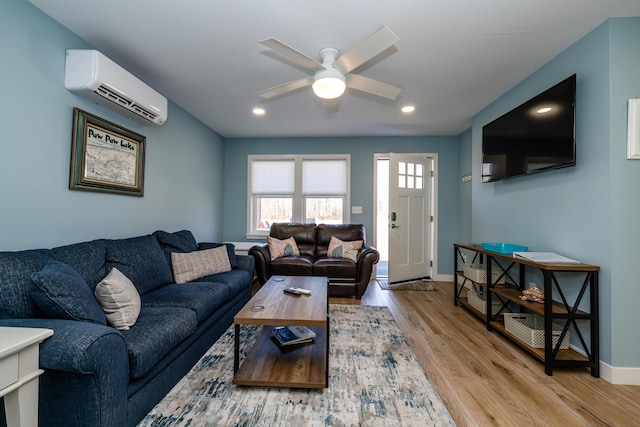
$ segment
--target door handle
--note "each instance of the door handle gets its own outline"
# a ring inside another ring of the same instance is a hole
[[[396,228],[400,228],[400,226],[395,225],[397,224],[393,224],[392,223],[391,228],[395,229]]]

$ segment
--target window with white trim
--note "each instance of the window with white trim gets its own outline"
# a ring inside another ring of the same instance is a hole
[[[248,155],[248,192],[247,237],[263,237],[268,235],[271,224],[275,222],[288,222],[336,224],[348,223],[350,219],[348,210],[349,200],[350,155]]]

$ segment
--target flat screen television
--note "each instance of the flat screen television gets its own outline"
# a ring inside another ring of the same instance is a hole
[[[482,137],[482,182],[490,182],[521,175],[536,173],[575,165],[575,110],[576,74],[566,79],[484,126]]]

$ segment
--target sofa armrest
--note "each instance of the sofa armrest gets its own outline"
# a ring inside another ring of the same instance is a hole
[[[113,328],[86,322],[55,319],[2,319],[0,326],[43,328],[52,329],[55,333],[40,344],[40,365],[45,371],[40,383],[40,410],[42,419],[65,420],[65,425],[87,425],[106,426],[127,424],[128,354],[124,340],[120,332]]]
[[[270,276],[270,262],[271,258],[267,242],[255,245],[249,250],[249,254],[254,258],[255,262],[256,275],[260,285],[266,283]]]
[[[366,290],[372,274],[373,266],[375,264],[379,261],[379,253],[375,247],[365,244],[358,253],[357,264],[357,270],[356,283],[357,287],[356,294],[356,298],[361,298]]]
[[[255,267],[255,260],[253,256],[245,255],[236,255],[237,263],[237,268],[242,270],[247,271],[253,276],[254,271]]]

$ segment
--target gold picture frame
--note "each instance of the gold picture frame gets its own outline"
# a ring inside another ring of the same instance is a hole
[[[146,137],[117,125],[80,109],[76,107],[73,111],[73,120],[71,162],[69,190],[96,191],[142,197],[144,192],[144,165]]]

